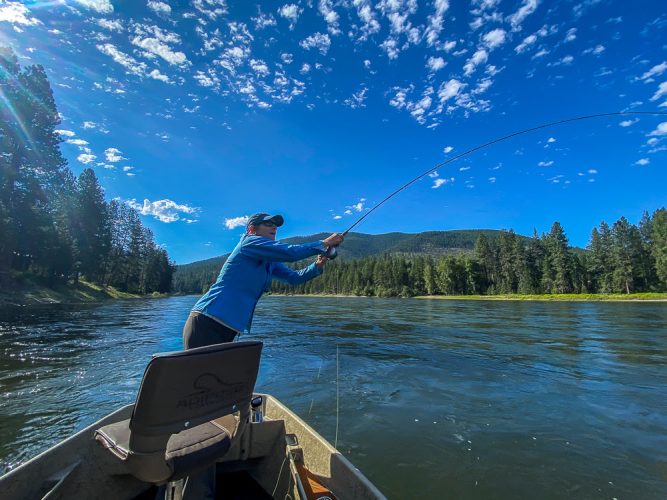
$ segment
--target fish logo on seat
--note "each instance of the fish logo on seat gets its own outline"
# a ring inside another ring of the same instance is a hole
[[[235,403],[239,396],[247,392],[247,385],[244,381],[239,382],[227,383],[215,374],[211,373],[205,373],[198,376],[195,380],[193,384],[194,391],[183,398],[179,399],[177,403],[176,408],[191,410],[207,408],[213,406],[220,406],[231,405]]]

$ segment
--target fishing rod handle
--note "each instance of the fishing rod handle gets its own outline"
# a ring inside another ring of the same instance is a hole
[[[332,260],[336,258],[338,254],[336,246],[329,246],[331,247],[327,247],[326,251],[323,255],[326,257],[330,260]]]

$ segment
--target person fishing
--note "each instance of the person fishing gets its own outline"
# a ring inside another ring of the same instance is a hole
[[[257,213],[248,218],[245,233],[224,264],[218,277],[207,293],[202,296],[193,307],[183,329],[183,348],[187,349],[232,341],[243,331],[249,331],[257,302],[270,285],[273,278],[295,285],[303,283],[320,275],[328,259],[325,255],[328,249],[340,245],[344,239],[343,235],[335,232],[323,240],[302,244],[287,244],[276,241],[277,228],[283,226],[284,218],[280,215],[272,215],[265,213]],[[287,262],[295,262],[318,254],[317,260],[302,270],[296,271],[282,263]]]

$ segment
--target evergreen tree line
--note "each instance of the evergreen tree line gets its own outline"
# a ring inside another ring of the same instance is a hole
[[[549,233],[529,238],[516,235],[513,231],[501,231],[497,238],[490,238],[483,234],[478,237],[473,253],[435,257],[424,255],[389,255],[373,256],[348,262],[337,260],[329,262],[323,275],[316,279],[295,287],[274,281],[271,291],[275,293],[318,294],[335,294],[388,297],[396,296],[407,297],[418,295],[610,293],[626,293],[652,291],[667,292],[667,210],[661,208],[652,215],[645,214],[637,227],[622,217],[610,227],[605,221],[593,230],[587,251],[570,248],[565,232],[558,221],[553,224]]]
[[[60,120],[46,73],[41,65],[21,68],[12,49],[0,48],[0,97],[4,98],[0,111],[0,283],[10,283],[18,276],[33,276],[51,285],[84,278],[88,281],[134,293],[166,292],[170,290],[174,265],[170,262],[166,251],[155,244],[151,231],[143,226],[135,210],[117,201],[105,202],[103,191],[93,170],[85,169],[77,179],[69,168],[60,150],[61,139],[56,130]]]

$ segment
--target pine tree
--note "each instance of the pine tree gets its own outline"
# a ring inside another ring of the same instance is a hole
[[[572,290],[572,279],[571,258],[568,247],[568,240],[562,227],[557,220],[552,226],[550,232],[545,239],[545,245],[547,252],[548,268],[547,272],[549,273],[548,279],[550,283],[550,289],[549,293],[570,293]]]
[[[655,261],[655,266],[656,274],[660,282],[659,286],[662,291],[667,291],[667,211],[664,207],[654,212],[651,235],[652,243],[652,255]]]
[[[108,209],[102,189],[93,170],[88,168],[80,174],[77,184],[77,201],[76,238],[81,271],[91,282],[102,282],[106,265],[111,249],[111,227]]]
[[[640,265],[641,239],[639,232],[636,227],[630,224],[625,217],[621,217],[612,227],[612,242],[613,281],[615,291],[622,291],[628,294],[635,289],[636,276]]]

